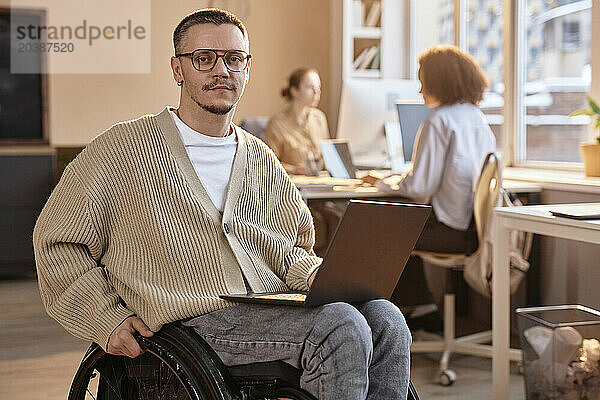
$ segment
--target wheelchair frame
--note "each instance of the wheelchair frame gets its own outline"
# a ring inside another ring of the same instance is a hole
[[[168,324],[149,338],[135,335],[141,347],[168,366],[172,374],[176,375],[188,399],[196,400],[244,400],[275,399],[282,397],[298,400],[318,400],[313,396],[299,387],[300,371],[280,361],[227,368],[207,342],[191,328],[185,327],[178,322]],[[88,349],[74,378],[69,393],[69,400],[85,400],[88,383],[93,376],[94,371],[103,371],[99,380],[98,399],[107,400],[116,400],[131,399],[131,384],[128,380],[126,369],[129,358],[122,356],[114,356],[106,353],[94,342]],[[408,400],[415,400],[419,399],[413,386],[409,383]]]

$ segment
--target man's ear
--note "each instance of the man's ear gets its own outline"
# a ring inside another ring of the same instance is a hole
[[[172,56],[170,62],[174,78],[177,83],[181,82],[184,80],[181,63],[179,58]]]
[[[252,60],[250,57],[250,60],[248,62],[247,67],[245,71],[246,77],[246,83],[248,83],[250,75],[250,71],[252,64]]]

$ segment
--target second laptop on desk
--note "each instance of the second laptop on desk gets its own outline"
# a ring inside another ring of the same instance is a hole
[[[311,287],[308,292],[289,291],[285,292],[253,293],[219,296],[224,299],[243,302],[312,307],[337,301],[350,302],[362,302],[379,298],[389,299],[403,271],[404,267],[430,213],[431,206],[368,201],[350,200]]]
[[[585,220],[600,219],[600,203],[582,203],[578,204],[557,205],[555,206],[550,211],[551,214],[558,217],[568,218],[580,220]]]
[[[331,177],[337,179],[347,179],[345,180],[355,179],[360,176],[356,173],[359,169],[355,164],[347,141],[343,139],[332,139],[328,140],[322,140],[320,144],[323,160],[328,171]]]
[[[396,101],[398,121],[385,123],[385,133],[387,145],[387,162],[391,168],[391,174],[404,174],[410,170],[414,143],[420,126],[430,113],[430,109],[421,102],[409,101]],[[348,141],[343,139],[323,140],[320,145],[323,158],[328,171],[333,178],[356,178],[356,171],[361,168],[353,158]],[[371,159],[371,164],[377,164],[385,160],[377,159]],[[363,153],[368,153],[364,148]]]

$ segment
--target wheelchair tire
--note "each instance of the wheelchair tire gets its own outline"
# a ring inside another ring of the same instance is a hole
[[[174,326],[166,326],[150,338],[137,338],[146,352],[142,355],[134,359],[122,356],[115,356],[105,353],[97,344],[87,352],[73,380],[68,399],[73,400],[101,399],[106,400],[131,400],[139,398],[161,399],[165,389],[171,394],[170,398],[190,400],[234,400],[237,396],[232,395],[233,387],[226,380],[215,365],[211,365],[213,360],[198,354],[200,345],[192,343],[181,343],[181,329]],[[147,366],[141,363],[150,360],[159,364],[159,383],[148,389],[154,391],[152,397],[146,393],[146,397],[142,397],[139,393],[142,383],[139,376],[133,378],[125,371],[131,371],[135,374],[145,372]],[[166,383],[162,383],[163,373]],[[98,388],[96,395],[91,393]],[[156,393],[159,388],[161,393]]]

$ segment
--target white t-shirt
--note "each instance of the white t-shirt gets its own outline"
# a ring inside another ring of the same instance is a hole
[[[454,229],[465,230],[469,227],[472,216],[475,189],[485,157],[488,153],[496,151],[495,138],[484,116],[478,107],[470,103],[461,103],[434,108],[422,124],[416,137],[412,158],[413,168],[399,184],[399,191],[406,197],[431,202],[438,220]]]
[[[216,137],[205,135],[192,129],[181,120],[171,109],[170,113],[176,125],[188,155],[196,173],[209,196],[215,206],[219,211],[223,212],[227,188],[230,177],[237,146],[237,138],[235,131],[224,137]]]

